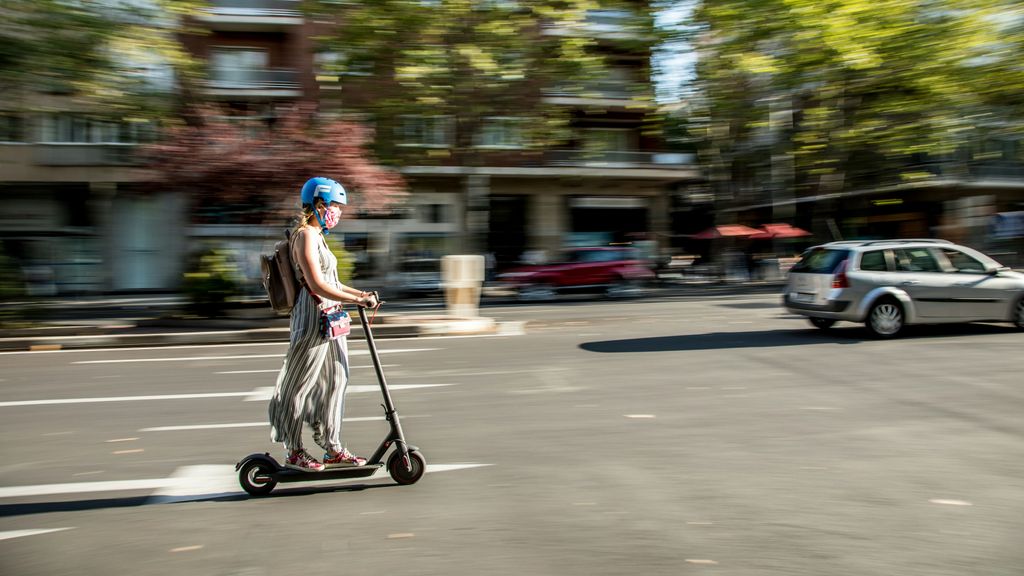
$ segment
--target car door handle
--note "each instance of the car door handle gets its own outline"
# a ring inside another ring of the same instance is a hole
[[[915,285],[919,283],[919,281],[913,280],[903,281],[902,284],[904,286],[908,286]]]

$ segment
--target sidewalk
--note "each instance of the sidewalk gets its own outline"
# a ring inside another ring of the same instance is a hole
[[[276,315],[264,300],[247,300],[234,303],[223,318],[189,318],[180,312],[185,301],[177,295],[67,299],[28,303],[44,317],[29,327],[0,328],[0,351],[13,351],[214,344],[265,342],[286,342],[289,337],[289,317]],[[372,320],[374,336],[379,339],[388,338],[451,335],[492,334],[522,328],[498,323],[487,317],[468,318],[448,316],[442,313],[426,314],[409,313],[407,307],[395,306],[392,311],[378,313]],[[350,338],[364,339],[362,327],[355,311]]]
[[[289,336],[289,317],[276,315],[265,301],[258,298],[237,301],[219,318],[188,318],[181,313],[185,300],[177,294],[65,298],[21,303],[36,310],[43,317],[27,328],[0,328],[0,351],[21,351],[153,346],[220,344],[287,341]],[[447,316],[441,301],[437,299],[437,305],[426,308],[400,302],[389,304],[372,319],[374,337],[378,339],[441,336],[521,333],[526,322],[499,322],[485,316],[470,318]],[[669,282],[654,289],[655,295],[670,296],[709,297],[735,294],[776,292],[782,285],[774,283],[691,283]],[[350,339],[364,339],[359,320],[354,317]],[[511,304],[513,300],[485,296],[484,303]],[[7,308],[20,306],[12,302]],[[486,315],[486,307],[480,312]]]

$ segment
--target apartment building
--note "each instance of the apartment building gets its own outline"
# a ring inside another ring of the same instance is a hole
[[[468,251],[494,253],[499,265],[515,263],[525,251],[555,251],[569,244],[601,244],[647,240],[666,246],[672,231],[670,207],[677,190],[701,178],[693,156],[666,151],[659,136],[649,129],[654,107],[650,70],[651,41],[647,42],[629,23],[650,9],[647,2],[637,1],[634,10],[592,10],[584,27],[570,30],[546,25],[544,35],[589,34],[611,64],[606,76],[581,89],[554,85],[540,87],[537,99],[563,108],[570,115],[570,138],[560,146],[542,150],[528,146],[516,115],[486,117],[473,137],[480,161],[468,167],[440,154],[455,141],[450,117],[409,117],[397,131],[377,129],[376,138],[392,140],[400,154],[390,160],[399,166],[411,189],[407,203],[391,214],[347,220],[342,233],[346,247],[356,254],[364,274],[381,274],[409,255],[437,256]],[[195,206],[183,191],[151,190],[135,156],[136,146],[155,137],[151,126],[79,107],[70,95],[40,95],[32,113],[0,114],[0,235],[6,253],[23,265],[35,292],[61,294],[177,289],[189,255],[206,246],[226,248],[254,256],[280,233],[279,226],[253,226],[230,213]],[[318,52],[314,38],[332,23],[310,21],[302,12],[299,0],[214,0],[192,23],[205,31],[179,37],[186,50],[208,65],[198,98],[217,103],[233,121],[253,123],[273,122],[277,108],[305,101],[327,114],[360,114],[359,101],[343,95],[355,78],[330,79],[317,74],[326,55]],[[164,72],[153,76],[173,90],[173,80]]]
[[[470,251],[492,253],[499,267],[514,264],[526,252],[544,251],[551,257],[564,246],[646,241],[667,249],[672,231],[671,206],[680,189],[702,179],[693,155],[667,151],[656,125],[650,60],[655,41],[649,29],[650,3],[639,0],[613,9],[590,10],[583,26],[544,25],[538,33],[545,36],[584,35],[597,41],[594,47],[608,62],[604,75],[583,86],[551,84],[539,86],[535,95],[524,97],[546,106],[559,106],[569,116],[569,137],[559,144],[539,150],[528,141],[526,121],[515,110],[466,122],[459,111],[404,117],[394,126],[378,128],[377,137],[395,140],[391,148],[412,191],[413,206],[400,229],[371,219],[347,225],[349,231],[369,237],[368,246],[388,246],[392,258]],[[373,112],[374,84],[357,73],[341,79],[340,100],[349,111]],[[321,85],[323,101],[334,101],[329,89],[339,90],[332,77]],[[472,141],[472,162],[465,162],[465,142]],[[469,124],[474,134],[459,134]]]

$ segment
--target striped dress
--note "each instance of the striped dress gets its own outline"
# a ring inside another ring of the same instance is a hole
[[[344,398],[349,378],[347,336],[329,340],[320,333],[319,306],[304,286],[297,297],[290,319],[290,344],[269,407],[272,441],[283,443],[287,451],[303,449],[302,429],[304,421],[312,429],[314,442],[327,451],[338,452],[342,450],[341,435]],[[322,235],[318,234],[318,256],[322,277],[339,289],[341,284],[337,277],[337,260],[328,248]],[[293,261],[296,275],[301,278],[301,271],[294,256]],[[322,299],[325,308],[339,303],[331,300]]]

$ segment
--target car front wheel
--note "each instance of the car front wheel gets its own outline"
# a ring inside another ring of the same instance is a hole
[[[904,311],[898,302],[890,298],[885,298],[872,305],[865,325],[871,335],[878,338],[894,338],[902,331],[905,322]]]
[[[1024,296],[1017,301],[1015,306],[1014,315],[1014,323],[1019,329],[1024,329]]]

